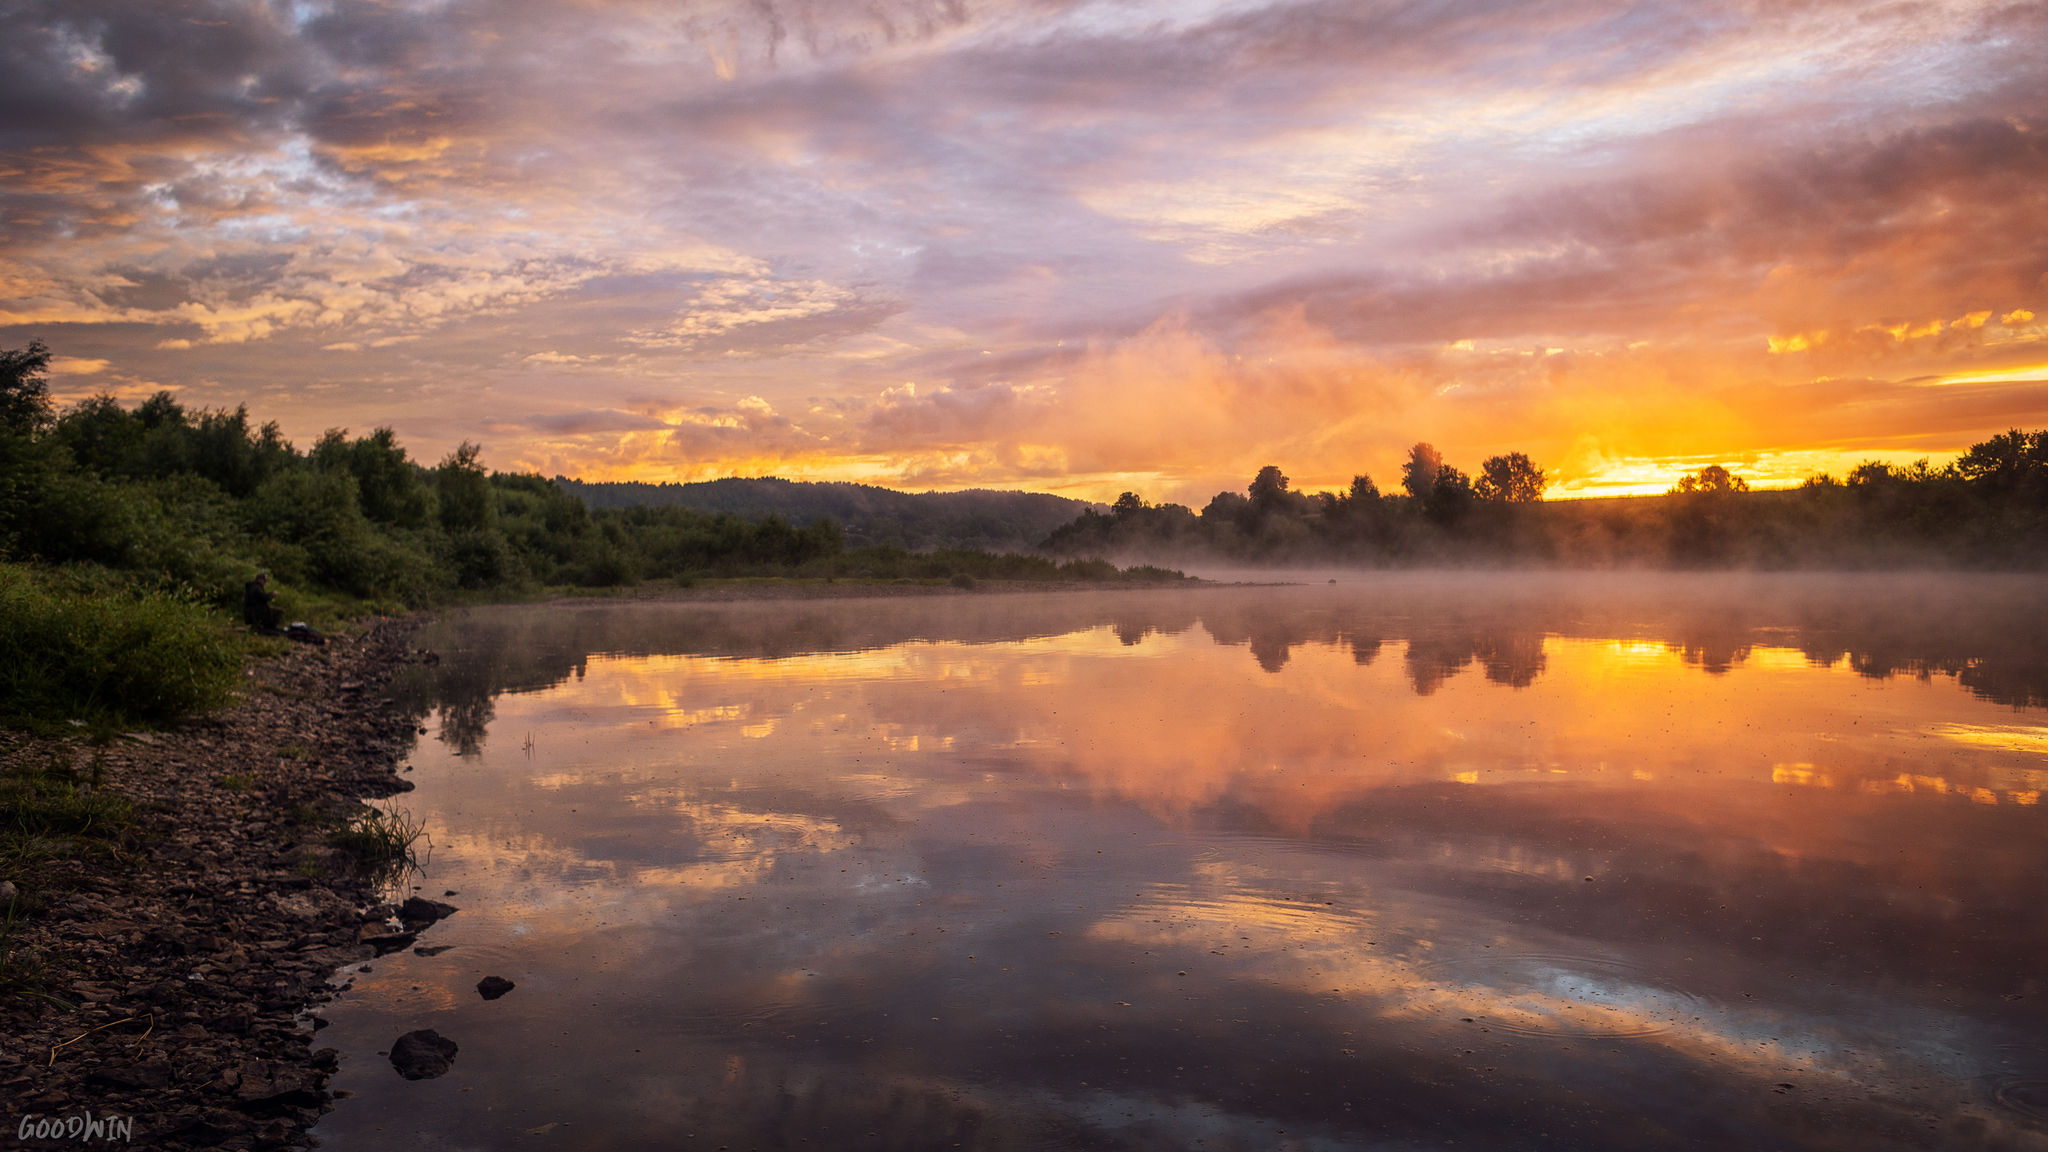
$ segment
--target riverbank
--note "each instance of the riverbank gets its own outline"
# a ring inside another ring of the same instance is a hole
[[[365,939],[387,932],[376,870],[329,842],[365,801],[410,790],[396,771],[410,744],[409,722],[390,709],[378,690],[413,653],[407,645],[421,618],[373,622],[247,667],[239,703],[168,732],[130,734],[95,749],[84,742],[15,736],[0,751],[0,771],[8,781],[58,782],[74,798],[121,814],[118,828],[12,837],[4,867],[16,912],[7,940],[0,1000],[0,1089],[6,1130],[35,1147],[38,1121],[120,1118],[136,1142],[171,1149],[286,1147],[332,1105],[324,1087],[333,1062],[314,1050],[318,1021],[306,1013],[333,994],[325,979],[336,966],[377,954]]]

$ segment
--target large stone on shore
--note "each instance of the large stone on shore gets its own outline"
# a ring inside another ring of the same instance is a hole
[[[376,956],[380,956],[412,946],[417,940],[417,932],[403,932],[405,933],[387,934],[365,937],[360,943],[374,947]]]
[[[409,926],[422,926],[433,923],[458,911],[454,906],[413,896],[406,899],[400,907],[398,915]]]
[[[501,976],[491,975],[482,979],[475,987],[484,1000],[493,1001],[503,996],[516,987],[515,983]]]
[[[434,1078],[446,1074],[452,1068],[452,1060],[459,1050],[455,1042],[441,1036],[433,1029],[423,1029],[404,1034],[392,1046],[390,1058],[395,1069],[407,1080]]]

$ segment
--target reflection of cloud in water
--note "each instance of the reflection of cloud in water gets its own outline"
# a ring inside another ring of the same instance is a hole
[[[2003,725],[1999,726],[1941,723],[1928,726],[1929,733],[1963,744],[2040,756],[2048,756],[2048,727]]]
[[[539,750],[420,765],[445,861],[474,873],[450,886],[493,893],[437,932],[466,932],[472,956],[525,958],[527,1004],[558,992],[617,1044],[660,1054],[646,1067],[589,1044],[570,1054],[575,1090],[601,1100],[629,1081],[653,1107],[641,1136],[763,1145],[871,1122],[969,1145],[1237,1142],[1354,1142],[1365,1108],[1388,1142],[1439,1145],[1573,1104],[1572,1147],[1655,1147],[1678,1125],[1781,1136],[1768,1083],[1796,1079],[1801,1101],[1831,1096],[1842,1133],[1876,1134],[1916,1084],[1967,1094],[1976,1056],[2009,1025],[1978,1001],[2039,951],[2026,915],[2039,846],[2010,835],[2039,812],[2005,802],[2034,753],[1953,682],[1870,676],[1881,661],[1817,663],[1797,636],[1584,629],[1571,621],[1349,620],[1284,595],[1270,614],[1222,591],[1162,627],[1089,608],[1065,631],[960,615],[923,627],[909,610],[784,608],[815,635],[887,641],[845,652],[776,641],[774,612],[607,608],[584,619],[636,621],[640,636],[681,611],[711,652],[574,658],[581,675],[534,694],[491,696],[506,732],[541,731]],[[466,1059],[488,1068],[492,1022],[454,997]],[[526,684],[548,668],[492,641],[488,649]],[[1950,937],[1962,921],[1987,933],[1965,958]]]
[[[1975,1024],[1960,1015],[1911,1009],[1862,993],[1844,993],[1817,1011],[1782,1010],[1780,1000],[1732,1003],[1684,989],[1640,962],[1592,951],[1546,953],[1513,950],[1514,927],[1473,917],[1477,910],[1413,903],[1413,894],[1393,893],[1372,908],[1352,909],[1324,903],[1320,892],[1298,897],[1273,895],[1270,886],[1284,878],[1220,866],[1208,869],[1213,887],[1152,884],[1143,897],[1094,923],[1089,937],[1108,945],[1134,948],[1184,967],[1193,979],[1152,993],[1170,1000],[1189,988],[1212,997],[1219,981],[1256,983],[1324,1004],[1325,1027],[1398,1023],[1433,1031],[1449,1028],[1465,1043],[1483,1044],[1500,1035],[1571,1040],[1652,1041],[1677,1056],[1767,1081],[1798,1072],[1808,1093],[1869,1092],[1904,1077],[1969,1077],[1972,1068],[1958,1051],[1987,1043]],[[1450,930],[1455,922],[1458,940],[1419,940],[1400,923]]]

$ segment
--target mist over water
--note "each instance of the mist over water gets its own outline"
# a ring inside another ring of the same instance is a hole
[[[1991,577],[1548,576],[1416,573],[1286,587],[721,604],[579,604],[452,614],[420,639],[442,662],[409,670],[397,693],[427,728],[404,803],[429,823],[435,846],[421,891],[464,909],[420,939],[447,952],[380,957],[330,1013],[348,1098],[317,1130],[328,1147],[1077,1148],[2048,1148],[2048,933],[2038,909],[2048,858],[2048,687],[2040,581]],[[380,1055],[400,1033],[428,1026],[462,1045],[449,1076],[405,1082]],[[489,973],[519,986],[488,1003],[472,987]]]

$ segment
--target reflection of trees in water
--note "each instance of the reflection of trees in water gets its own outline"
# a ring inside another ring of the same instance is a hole
[[[1722,675],[1749,658],[1753,645],[1746,640],[1727,635],[1687,636],[1665,642],[1666,649],[1679,655],[1684,663],[1697,667],[1711,675]]]
[[[1192,606],[1163,604],[1150,606],[1134,606],[1118,612],[1113,616],[1111,627],[1124,646],[1135,646],[1151,635],[1174,635],[1182,633],[1195,626],[1199,618]]]
[[[1472,662],[1474,655],[1472,637],[1453,640],[1409,640],[1404,660],[1407,672],[1416,695],[1427,697],[1433,694],[1453,675]]]
[[[1406,670],[1416,694],[1429,697],[1452,676],[1477,660],[1488,682],[1514,688],[1529,687],[1548,666],[1544,649],[1545,637],[1541,633],[1498,631],[1409,641],[1404,660]]]
[[[422,636],[423,642],[435,646],[442,658],[435,665],[411,665],[392,682],[394,696],[415,718],[437,713],[438,740],[462,756],[479,755],[490,723],[495,715],[495,696],[506,691],[545,689],[581,672],[588,657],[578,644],[525,627],[515,614],[487,613],[465,614],[444,621]]]
[[[1253,635],[1248,642],[1249,650],[1262,669],[1270,674],[1280,672],[1290,658],[1291,649],[1296,642],[1287,637],[1268,633]]]
[[[1958,672],[1959,683],[1980,698],[2009,706],[2016,710],[2027,708],[2048,708],[2048,665],[2037,662],[2002,666],[1979,662],[1971,662]]]
[[[1244,645],[1265,672],[1279,673],[1290,660],[1293,648],[1312,643],[1350,647],[1356,664],[1371,665],[1383,643],[1377,630],[1361,629],[1355,620],[1347,621],[1276,611],[1239,610],[1210,612],[1203,613],[1199,620],[1217,644],[1229,646]]]
[[[1530,686],[1547,667],[1547,658],[1544,651],[1545,638],[1541,633],[1497,632],[1482,635],[1474,643],[1474,654],[1483,666],[1486,678],[1490,682],[1519,689]]]
[[[1923,658],[1892,650],[1851,651],[1832,637],[1825,641],[1809,641],[1800,648],[1809,661],[1827,668],[1845,660],[1857,674],[1878,681],[1906,675],[1925,683],[1940,675],[1950,677],[1978,698],[2020,710],[2028,708],[2048,708],[2048,662],[2011,655],[2001,658],[1973,658],[1965,657]]]
[[[485,734],[490,722],[494,717],[494,697],[488,694],[476,697],[444,700],[440,706],[438,732],[438,739],[464,757],[474,756],[481,752]]]
[[[1982,597],[1973,585],[1939,599],[1912,585],[1884,595],[1856,593],[1851,585],[1813,580],[1793,585],[1805,598],[1765,597],[1746,587],[1697,584],[1630,599],[1626,587],[1572,582],[1545,596],[1526,595],[1530,582],[1470,587],[1453,582],[1346,600],[1312,590],[1270,589],[1023,597],[973,596],[887,600],[537,606],[451,613],[420,638],[445,657],[435,666],[410,665],[393,684],[393,695],[416,721],[438,711],[441,741],[464,756],[481,751],[498,692],[546,689],[582,672],[590,656],[706,655],[761,658],[880,649],[921,639],[974,645],[1071,634],[1106,627],[1127,647],[1202,627],[1218,645],[1243,646],[1262,670],[1280,674],[1303,644],[1348,648],[1357,665],[1370,665],[1388,640],[1405,642],[1404,671],[1417,694],[1428,695],[1475,661],[1490,684],[1518,688],[1532,686],[1547,670],[1546,635],[1606,640],[1634,636],[1662,644],[1689,665],[1716,676],[1730,671],[1760,645],[1795,646],[1819,667],[1847,661],[1857,675],[1872,678],[1949,676],[1978,697],[2018,708],[2048,707],[2048,644],[2041,639],[2048,603]]]

